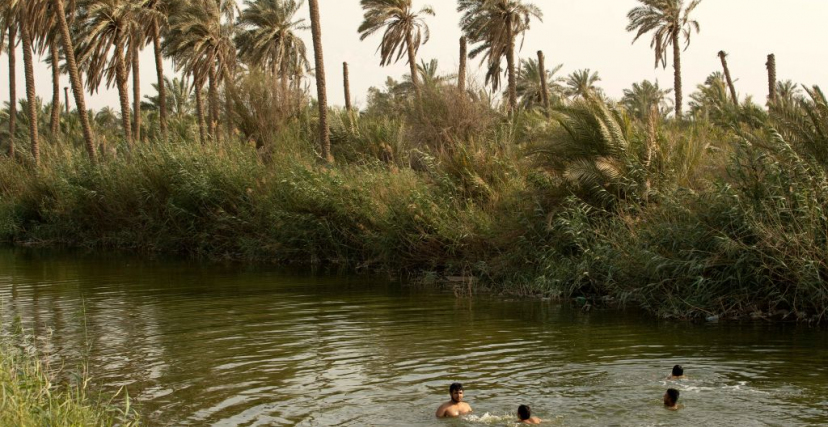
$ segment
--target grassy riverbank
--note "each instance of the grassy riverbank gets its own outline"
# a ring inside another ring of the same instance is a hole
[[[333,165],[321,167],[313,150],[316,121],[309,111],[274,124],[259,122],[257,145],[242,136],[202,145],[186,137],[107,149],[100,166],[91,167],[77,141],[56,141],[42,148],[42,167],[35,169],[26,162],[0,158],[0,239],[8,243],[122,249],[206,258],[285,263],[316,263],[356,270],[385,270],[423,276],[476,276],[476,286],[509,293],[585,299],[591,304],[624,303],[639,305],[662,317],[690,318],[751,316],[820,321],[828,308],[828,245],[825,133],[828,117],[822,95],[780,106],[769,114],[754,106],[714,105],[687,122],[651,117],[646,121],[614,104],[592,97],[557,109],[549,120],[538,112],[524,111],[510,118],[482,103],[443,89],[423,94],[426,115],[413,108],[392,112],[358,114],[332,110]]]
[[[0,398],[0,425],[5,426],[35,427],[42,426],[66,427],[73,426],[132,426],[139,425],[139,418],[129,405],[129,399],[125,397],[125,403],[118,402],[124,396],[116,396],[108,400],[94,394],[88,384],[88,379],[80,375],[74,375],[71,381],[64,382],[58,379],[63,373],[55,370],[43,362],[37,354],[26,345],[20,345],[21,340],[8,337],[0,337],[0,387],[2,391]]]

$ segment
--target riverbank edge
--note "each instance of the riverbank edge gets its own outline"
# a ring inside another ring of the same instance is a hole
[[[828,294],[819,261],[828,257],[818,242],[821,220],[801,206],[777,205],[779,198],[766,197],[768,205],[758,205],[733,186],[724,186],[701,193],[681,192],[651,194],[646,202],[632,200],[607,211],[576,197],[554,193],[558,189],[530,173],[514,173],[514,164],[498,164],[499,187],[484,191],[441,171],[400,170],[378,163],[324,167],[299,160],[282,159],[279,163],[264,163],[256,151],[234,144],[209,147],[167,144],[134,149],[129,158],[115,158],[95,168],[82,159],[82,153],[60,154],[38,171],[7,160],[0,167],[0,241],[18,245],[121,250],[141,254],[174,254],[185,258],[318,266],[355,272],[370,271],[410,277],[442,287],[445,278],[460,278],[448,284],[459,294],[498,293],[573,301],[585,307],[637,306],[658,317],[694,320],[750,318],[819,323],[828,309]],[[803,229],[795,232],[780,218],[794,215],[815,220],[794,222]],[[806,193],[801,202],[810,210],[820,208]],[[790,188],[766,185],[772,190]]]

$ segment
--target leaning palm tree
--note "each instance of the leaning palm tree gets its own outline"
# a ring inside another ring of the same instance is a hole
[[[523,60],[522,61],[516,77],[516,85],[517,95],[520,101],[520,105],[526,109],[531,109],[537,106],[543,105],[543,90],[541,82],[541,72],[538,60],[532,58]],[[552,100],[552,104],[556,105],[561,103],[563,97],[564,89],[561,83],[565,80],[561,77],[556,75],[562,68],[564,64],[558,64],[550,70],[544,70],[545,74],[547,97]]]
[[[58,23],[58,19],[54,4],[48,1],[39,0],[34,3],[37,10],[33,14],[31,25],[35,53],[42,57],[46,56],[46,61],[52,71],[52,95],[50,129],[53,136],[59,132],[60,108],[60,67],[58,42],[60,37]]]
[[[84,92],[80,75],[75,56],[74,42],[73,42],[66,17],[64,0],[50,0],[54,6],[54,12],[57,19],[57,24],[60,31],[60,37],[67,66],[70,75],[70,79],[85,141],[87,152],[91,162],[95,164],[96,160],[93,131],[90,123],[85,104]],[[70,0],[69,6],[71,11],[75,9],[75,0]]]
[[[318,0],[309,0],[309,7],[314,51],[317,87],[319,118],[319,125],[320,141],[322,158],[325,162],[332,163],[334,159],[330,151],[330,132],[327,121],[327,102],[323,50],[321,39],[321,27]]]
[[[132,1],[128,0],[82,0],[78,21],[78,62],[83,64],[87,77],[87,85],[94,91],[98,90],[103,80],[106,79],[107,87],[111,87],[114,79],[119,95],[124,139],[129,146],[133,144],[133,131],[131,125],[131,110],[128,89],[128,62],[129,58],[128,45],[135,24],[134,17],[143,0]],[[110,56],[110,47],[114,50]]]
[[[515,39],[526,32],[529,28],[531,17],[542,21],[542,12],[537,6],[525,3],[521,0],[458,0],[458,12],[462,13],[460,24],[461,28],[470,43],[479,45],[468,54],[473,58],[483,53],[483,58],[488,64],[488,70],[486,76],[486,84],[491,83],[495,91],[499,87],[502,57],[506,57],[507,65],[509,110],[514,111],[517,106]]]
[[[667,64],[667,49],[672,45],[673,53],[675,104],[676,117],[681,119],[682,107],[681,53],[680,40],[683,36],[685,43],[685,51],[689,46],[691,35],[694,29],[698,33],[700,29],[699,22],[690,19],[690,14],[702,0],[692,0],[685,9],[683,0],[638,0],[642,5],[631,10],[628,14],[629,23],[626,31],[637,31],[633,43],[646,33],[653,32],[651,46],[655,53],[655,64],[657,68],[660,62],[664,69]]]
[[[239,50],[239,56],[242,61],[256,65],[270,71],[276,90],[280,81],[282,97],[286,95],[289,80],[297,78],[292,72],[298,68],[309,70],[310,68],[307,58],[307,50],[304,42],[297,33],[309,29],[304,19],[296,19],[295,15],[303,5],[302,0],[245,0],[245,8],[239,17],[238,24],[241,28],[235,40]]]
[[[595,84],[601,80],[597,72],[593,72],[589,69],[583,69],[572,72],[566,79],[566,85],[565,94],[574,99],[584,99],[591,95],[601,95],[602,91]]]
[[[380,65],[384,66],[400,60],[405,53],[407,55],[412,81],[416,94],[420,98],[420,92],[416,58],[416,54],[420,46],[428,42],[430,35],[430,31],[422,16],[426,15],[435,16],[434,10],[429,6],[425,6],[415,14],[412,9],[411,0],[360,0],[361,5],[364,10],[364,20],[358,29],[360,40],[364,40],[381,29],[385,29],[378,49],[380,56]]]

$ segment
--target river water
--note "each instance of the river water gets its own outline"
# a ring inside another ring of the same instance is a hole
[[[547,426],[812,426],[828,424],[828,329],[786,324],[746,323],[694,324],[660,321],[633,310],[585,311],[547,301],[493,297],[457,298],[453,293],[413,288],[384,279],[298,274],[264,267],[210,266],[184,262],[126,257],[0,249],[0,319],[6,332],[17,319],[37,336],[40,349],[71,368],[87,360],[94,385],[112,393],[125,385],[148,425],[283,426],[514,426],[516,406],[528,403]],[[474,415],[462,419],[437,420],[433,411],[448,398],[449,383],[462,382]],[[680,390],[683,409],[674,412],[663,409],[660,397],[669,386]],[[689,379],[669,382],[665,378],[673,364],[683,364]]]

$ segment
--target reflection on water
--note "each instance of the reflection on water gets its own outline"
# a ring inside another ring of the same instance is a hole
[[[451,426],[513,426],[517,405],[527,403],[550,426],[802,426],[828,423],[827,330],[803,326],[754,324],[696,325],[656,321],[636,313],[613,311],[584,313],[547,302],[485,298],[458,300],[451,294],[417,291],[392,283],[358,277],[310,277],[258,268],[205,266],[187,263],[0,250],[0,318],[6,331],[17,316],[40,337],[42,350],[75,365],[86,355],[96,384],[111,392],[126,385],[150,425]],[[448,384],[462,381],[475,415],[459,420],[434,420],[434,409],[448,398]],[[684,409],[671,413],[660,406],[661,395],[667,387],[679,388]],[[690,379],[676,382],[663,379],[675,363],[683,364]]]

